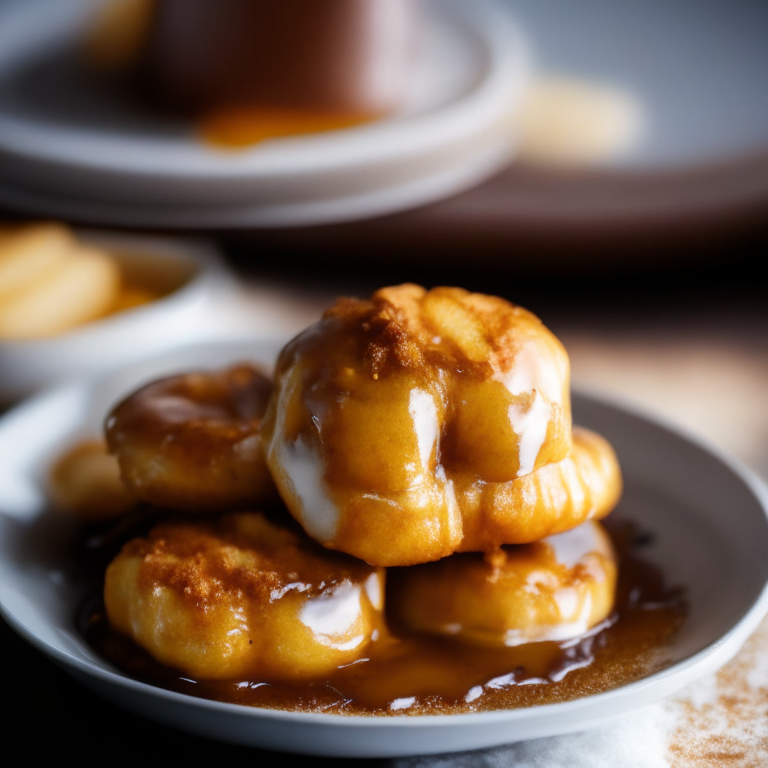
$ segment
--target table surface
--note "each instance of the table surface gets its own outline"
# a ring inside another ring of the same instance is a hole
[[[516,276],[513,269],[453,265],[450,269],[415,259],[412,266],[383,264],[329,267],[321,255],[289,256],[224,241],[230,263],[243,280],[243,302],[227,309],[235,323],[255,323],[254,332],[289,336],[310,323],[337,294],[363,295],[379,285],[411,280],[429,284],[456,284],[500,294],[534,311],[562,339],[571,357],[574,384],[621,394],[692,430],[736,455],[768,479],[768,300],[755,276],[725,257],[712,265],[662,271],[657,265],[649,272],[575,275],[531,274]],[[768,764],[768,619],[729,666],[658,706],[607,729],[495,749],[479,753],[394,761],[345,761],[452,768],[465,765],[558,767],[579,765],[684,766],[732,765],[747,768]],[[258,760],[259,766],[284,761],[285,756],[218,743],[157,726],[98,699],[19,638],[2,623],[2,687],[4,750],[16,765],[134,765],[143,761],[168,766]],[[297,764],[339,764],[338,760],[296,758]],[[271,322],[258,327],[266,312]]]

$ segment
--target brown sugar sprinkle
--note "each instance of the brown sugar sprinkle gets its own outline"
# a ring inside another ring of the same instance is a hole
[[[481,376],[489,376],[496,370],[508,370],[512,364],[517,351],[531,333],[536,334],[541,326],[540,320],[529,312],[500,298],[472,293],[459,288],[441,287],[427,291],[419,285],[405,284],[377,290],[368,301],[344,297],[324,313],[323,319],[337,321],[357,329],[360,345],[360,358],[366,361],[374,377],[379,377],[388,366],[410,369],[420,368],[428,361],[440,367],[458,366],[464,371],[474,371]]]
[[[139,586],[148,593],[159,584],[173,589],[178,598],[200,606],[225,600],[230,593],[237,592],[266,600],[273,590],[285,587],[286,583],[305,579],[307,593],[322,592],[322,585],[340,582],[347,578],[354,580],[365,578],[372,569],[363,563],[338,553],[328,554],[313,542],[300,535],[286,519],[281,528],[270,525],[262,515],[244,518],[234,513],[203,521],[189,521],[182,518],[163,522],[151,530],[146,537],[133,539],[124,546],[123,554],[143,560]]]
[[[714,676],[714,695],[700,703],[690,697],[675,699],[674,704],[679,711],[680,722],[672,733],[668,747],[670,768],[765,768],[768,764],[768,618],[766,618],[745,644],[740,653]]]

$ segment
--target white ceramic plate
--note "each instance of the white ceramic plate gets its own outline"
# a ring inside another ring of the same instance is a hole
[[[27,402],[0,420],[0,603],[5,619],[25,638],[100,695],[121,706],[162,723],[229,742],[289,752],[331,756],[383,757],[459,751],[586,729],[630,712],[717,668],[731,658],[768,609],[768,495],[764,486],[739,463],[643,414],[584,393],[574,397],[575,421],[606,435],[616,447],[625,474],[626,491],[617,514],[632,516],[657,536],[651,555],[673,583],[686,588],[691,612],[671,647],[672,663],[667,669],[624,687],[576,701],[517,710],[449,716],[354,717],[264,710],[193,698],[129,679],[87,646],[75,630],[73,618],[80,595],[61,554],[61,520],[45,511],[44,480],[49,464],[65,444],[98,431],[106,411],[116,399],[144,381],[160,374],[248,359],[270,364],[277,350],[256,341],[185,349],[159,360],[146,362],[99,380],[91,379],[56,389]]]
[[[0,202],[26,212],[115,224],[146,226],[278,226],[343,221],[402,210],[446,197],[480,182],[508,163],[517,143],[511,117],[523,94],[528,72],[527,45],[513,21],[490,0],[468,4],[452,0],[430,0],[406,100],[401,110],[390,118],[346,130],[272,140],[245,151],[231,152],[207,147],[196,138],[192,125],[160,119],[156,114],[141,113],[78,75],[74,50],[94,0],[13,2],[0,7],[0,161],[4,166]]]

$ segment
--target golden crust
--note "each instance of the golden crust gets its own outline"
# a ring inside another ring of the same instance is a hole
[[[371,494],[346,499],[346,518],[331,542],[324,542],[325,546],[352,554],[376,565],[416,565],[460,552],[491,552],[506,544],[527,544],[571,529],[589,520],[600,520],[612,511],[621,496],[622,482],[619,464],[610,443],[586,429],[574,428],[574,447],[569,457],[515,480],[502,483],[485,483],[466,473],[456,473],[452,480],[451,496],[447,503],[438,493],[424,494],[423,488],[406,489],[395,496],[397,507],[390,500]],[[425,557],[434,552],[442,553],[435,557]]]
[[[373,570],[370,566],[346,556],[324,550],[291,526],[290,521],[273,522],[261,513],[228,513],[221,517],[200,521],[171,520],[160,523],[144,538],[137,538],[126,544],[122,552],[123,556],[140,558],[144,563],[139,587],[148,590],[159,587],[177,590],[189,603],[225,601],[236,591],[252,599],[269,600],[271,591],[296,582],[303,582],[302,592],[310,597],[322,594],[326,584],[347,580],[364,580]]]
[[[105,604],[111,625],[132,638],[163,663],[204,679],[224,679],[246,674],[270,678],[299,678],[321,674],[359,657],[376,630],[383,625],[383,571],[337,553],[325,552],[299,530],[269,520],[261,513],[230,513],[216,520],[176,521],[158,524],[147,537],[130,541],[107,569],[105,581]]]
[[[272,381],[253,365],[241,364],[225,370],[185,374],[156,381],[136,391],[113,408],[106,421],[105,433],[110,451],[117,456],[125,483],[139,499],[154,505],[187,512],[221,511],[245,505],[268,503],[276,498],[276,492],[264,460],[260,433],[262,419],[272,388]]]
[[[504,544],[526,544],[572,529],[586,521],[602,519],[612,511],[620,499],[623,484],[619,463],[613,448],[603,437],[583,428],[573,427],[573,448],[569,456],[559,462],[545,466],[531,474],[508,483],[487,483],[479,486],[466,477],[456,477],[457,500],[464,513],[463,539],[458,552],[488,552]]]
[[[365,361],[371,376],[382,375],[389,365],[409,369],[422,369],[427,365],[447,369],[472,370],[477,376],[486,377],[509,370],[521,345],[537,332],[554,346],[559,344],[535,316],[526,310],[497,297],[469,292],[461,288],[439,287],[428,291],[414,283],[378,289],[369,300],[342,298],[323,314],[323,319],[339,321],[359,337],[358,350],[360,359]],[[564,373],[567,378],[567,360]]]
[[[617,573],[617,561],[609,537],[598,523],[589,522],[566,533],[523,546],[507,546],[484,558],[481,554],[458,554],[434,563],[396,570],[391,573],[388,609],[401,625],[413,631],[449,636],[466,643],[493,647],[518,645],[523,643],[566,640],[583,634],[607,618],[613,610]]]
[[[377,290],[370,300],[343,299],[281,351],[276,370],[276,389],[262,426],[268,463],[285,504],[309,534],[323,544],[380,565],[405,565],[439,559],[459,549],[463,538],[463,511],[456,495],[455,479],[477,485],[511,482],[567,457],[572,446],[568,356],[559,341],[532,314],[501,299],[452,288],[426,289],[410,284]]]

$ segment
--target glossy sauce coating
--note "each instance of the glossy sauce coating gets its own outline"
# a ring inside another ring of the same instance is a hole
[[[664,668],[670,661],[665,647],[685,619],[685,599],[679,588],[665,583],[663,574],[643,559],[643,550],[650,540],[633,523],[607,521],[619,559],[619,577],[615,610],[603,624],[579,639],[562,642],[542,642],[507,648],[476,647],[447,639],[409,633],[390,618],[391,633],[383,633],[356,663],[342,666],[327,674],[299,682],[245,676],[223,681],[207,681],[188,677],[159,664],[128,639],[109,629],[99,599],[84,604],[79,623],[86,638],[99,651],[135,678],[191,695],[245,705],[299,711],[371,715],[406,714],[447,714],[516,708],[570,700],[613,689]]]
[[[463,514],[463,537],[459,552],[489,552],[501,545],[536,542],[547,536],[571,530],[586,520],[600,520],[612,511],[620,498],[623,486],[621,471],[616,454],[608,441],[590,430],[573,426],[573,446],[568,456],[513,481],[497,483],[483,483],[464,473],[454,475],[457,498]]]
[[[117,456],[124,482],[139,499],[157,506],[188,512],[220,511],[274,500],[276,493],[263,457],[261,438],[261,421],[273,388],[271,380],[252,364],[241,364],[221,371],[190,373],[166,378],[149,384],[130,395],[112,409],[106,420],[105,431],[109,450]]]
[[[131,540],[108,566],[105,577],[104,602],[111,626],[133,639],[160,662],[200,679],[225,679],[240,675],[267,676],[273,679],[302,679],[326,673],[358,659],[383,625],[384,572],[343,555],[323,550],[299,531],[268,519],[263,513],[232,513],[210,521],[182,520],[161,522],[145,536]]]
[[[613,609],[617,571],[615,554],[609,538],[599,523],[587,522],[576,528],[531,544],[504,547],[484,556],[479,553],[457,554],[433,563],[391,570],[388,606],[397,623],[413,631],[453,638],[457,641],[492,648],[510,647],[535,642],[570,640],[582,636],[609,617]]]
[[[378,290],[369,301],[341,300],[316,323],[286,346],[277,361],[275,391],[263,425],[267,460],[284,502],[309,535],[325,545],[379,565],[409,565],[438,559],[462,548],[464,526],[457,496],[460,477],[464,494],[480,491],[487,483],[509,483],[568,456],[572,448],[568,356],[559,341],[530,313],[503,300],[454,288],[425,289],[411,284]],[[532,531],[533,539],[521,532],[516,538],[488,543],[491,548],[512,541],[528,541],[581,523],[589,510],[583,510],[583,517],[565,520],[562,528]]]

